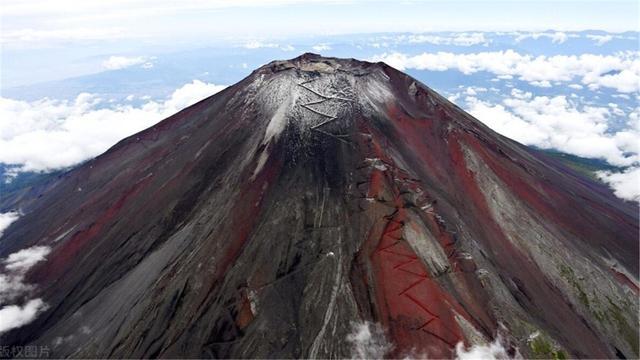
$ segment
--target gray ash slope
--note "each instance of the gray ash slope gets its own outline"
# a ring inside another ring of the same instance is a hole
[[[0,257],[30,246],[50,246],[51,253],[25,276],[36,288],[28,295],[40,298],[49,306],[32,323],[0,335],[3,345],[50,345],[52,357],[109,357],[322,358],[351,356],[351,345],[347,340],[354,322],[380,323],[394,347],[386,357],[422,354],[438,358],[453,356],[455,344],[487,344],[502,332],[505,346],[528,357],[550,357],[556,354],[585,358],[638,357],[638,207],[615,198],[608,189],[494,132],[422,84],[387,65],[306,54],[292,60],[268,63],[238,83],[117,144],[104,154],[57,179],[39,197],[23,202],[24,215],[7,229],[0,244]]]

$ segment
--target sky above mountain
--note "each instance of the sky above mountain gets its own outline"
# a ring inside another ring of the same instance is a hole
[[[638,3],[631,0],[604,1],[548,0],[531,1],[525,0],[510,1],[502,0],[485,1],[465,0],[443,1],[333,0],[188,0],[179,2],[164,0],[137,0],[93,1],[64,0],[53,2],[42,0],[4,0],[3,5],[3,29],[5,40],[25,46],[37,42],[120,39],[160,39],[175,38],[187,41],[207,41],[210,37],[320,35],[372,32],[407,31],[452,31],[485,30],[492,31],[557,29],[562,30],[577,30],[598,29],[617,32],[636,30]]]
[[[0,131],[0,163],[10,165],[12,175],[20,171],[48,171],[71,166],[101,153],[119,140],[151,125],[175,112],[244,78],[255,68],[271,60],[291,58],[308,51],[325,55],[385,62],[416,77],[500,133],[528,145],[591,158],[600,158],[622,169],[618,174],[601,174],[625,199],[639,198],[640,124],[639,114],[640,68],[638,5],[636,1],[454,1],[450,2],[418,1],[191,1],[176,3],[165,1],[66,1],[58,2],[8,0],[2,5]]]

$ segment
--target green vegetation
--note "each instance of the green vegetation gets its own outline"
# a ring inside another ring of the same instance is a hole
[[[29,188],[43,185],[68,171],[70,169],[64,169],[46,173],[47,172],[21,172],[7,181],[7,174],[11,173],[15,168],[15,166],[0,164],[0,206],[3,206],[3,201],[9,198],[12,194],[16,194]]]
[[[583,289],[574,273],[573,269],[566,265],[562,264],[559,267],[561,276],[567,280],[570,285],[574,288],[579,300],[593,315],[603,325],[607,322],[615,327],[618,333],[630,346],[636,356],[640,354],[640,342],[637,329],[630,325],[623,312],[623,308],[632,307],[631,304],[625,303],[622,308],[607,296],[606,298],[609,304],[605,307],[599,300],[594,291],[591,301]],[[533,350],[543,352],[548,350],[544,343],[538,343]]]
[[[636,329],[628,323],[624,316],[620,307],[616,304],[608,297],[607,298],[610,305],[609,308],[609,312],[618,331],[629,345],[630,345],[635,354],[635,355],[639,355],[640,340],[638,338],[638,333]]]
[[[581,303],[583,303],[590,310],[590,304],[588,296],[584,291],[581,286],[572,269],[568,265],[560,264],[560,273],[562,277],[564,277],[575,290]]]
[[[607,318],[606,311],[599,309],[603,309],[602,303],[599,300],[594,290],[592,298],[592,305],[591,309],[590,309],[594,316],[600,323],[604,323],[604,321],[608,320]]]
[[[559,161],[566,166],[591,179],[599,181],[599,179],[596,175],[596,172],[601,171],[606,171],[619,172],[624,170],[624,168],[612,165],[601,159],[596,159],[586,158],[564,153],[554,150],[548,150],[536,149],[546,155]]]
[[[550,359],[559,360],[568,358],[566,353],[561,349],[555,347],[548,338],[540,333],[529,341],[529,345],[532,352],[534,358],[539,359]]]

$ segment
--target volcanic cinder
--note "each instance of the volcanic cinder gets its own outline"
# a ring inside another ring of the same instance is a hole
[[[376,341],[388,342],[386,357],[423,356],[443,358],[455,356],[455,347],[488,344],[498,337],[510,354],[528,357],[638,358],[638,206],[615,198],[611,191],[531,149],[499,135],[421,83],[387,65],[306,54],[292,60],[268,63],[240,82],[119,143],[99,157],[85,163],[17,202],[24,215],[7,229],[0,243],[0,258],[33,245],[51,248],[49,255],[25,274],[24,282],[35,285],[28,296],[42,299],[48,306],[30,323],[2,334],[2,345],[48,345],[52,357],[83,357],[345,358],[354,355],[357,324],[370,324],[385,330]]]

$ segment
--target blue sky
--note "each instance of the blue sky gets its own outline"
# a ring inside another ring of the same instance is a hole
[[[16,46],[44,46],[59,42],[69,44],[76,40],[111,40],[135,38],[151,42],[177,38],[187,41],[205,41],[233,37],[320,35],[344,33],[416,31],[521,30],[580,30],[595,29],[618,32],[638,29],[638,1],[552,1],[548,0],[526,1],[428,1],[296,0],[186,0],[177,2],[166,0],[127,0],[97,1],[61,0],[57,1],[35,0],[3,0],[2,21],[3,38]]]
[[[576,1],[572,0],[504,1],[464,1],[312,0],[113,0],[109,1],[81,0],[3,0],[0,12],[2,18],[0,39],[2,46],[0,69],[3,73],[0,89],[20,85],[92,73],[97,70],[87,58],[110,53],[155,52],[171,52],[199,47],[233,43],[243,39],[260,40],[361,33],[460,31],[485,31],[602,30],[612,32],[635,31],[639,29],[638,18],[639,6],[637,1]]]

